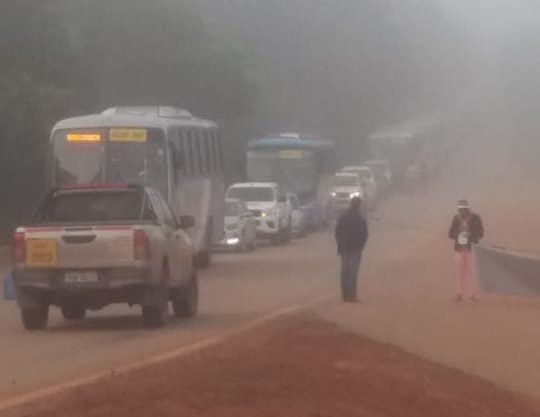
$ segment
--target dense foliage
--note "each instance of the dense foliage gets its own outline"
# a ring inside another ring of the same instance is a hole
[[[201,21],[179,4],[141,0],[54,0],[46,1],[20,0],[3,0],[0,5],[0,176],[2,183],[0,190],[0,228],[3,233],[25,214],[25,210],[43,193],[48,134],[53,123],[58,119],[77,114],[96,111],[109,106],[127,104],[168,104],[188,108],[195,113],[221,121],[244,119],[249,113],[255,91],[245,74],[245,64],[237,52],[228,48],[209,36]]]

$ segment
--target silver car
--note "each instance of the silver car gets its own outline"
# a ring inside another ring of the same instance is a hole
[[[236,199],[226,199],[225,204],[225,214],[224,225],[225,223],[224,237],[221,242],[217,245],[217,249],[231,250],[238,252],[249,250],[251,251],[255,250],[257,245],[256,226],[255,218],[253,214],[242,200]]]

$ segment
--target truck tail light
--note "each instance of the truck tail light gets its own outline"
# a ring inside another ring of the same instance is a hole
[[[144,230],[134,230],[133,240],[134,244],[134,259],[140,261],[148,261],[151,255],[150,247],[150,243],[147,235]]]
[[[25,232],[20,231],[16,231],[13,235],[12,240],[12,259],[14,263],[24,263],[26,259],[25,240]]]

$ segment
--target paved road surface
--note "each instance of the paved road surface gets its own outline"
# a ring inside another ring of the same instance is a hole
[[[286,307],[304,303],[332,293],[334,289],[334,253],[324,253],[329,234],[322,232],[304,239],[295,241],[285,247],[260,247],[256,253],[241,255],[218,255],[211,269],[201,274],[201,314],[192,321],[172,320],[164,329],[149,330],[142,327],[138,308],[115,306],[97,313],[92,313],[89,319],[81,323],[66,323],[59,315],[58,310],[53,308],[49,331],[30,333],[23,330],[20,323],[16,306],[13,302],[0,302],[0,397],[4,398],[49,383],[102,370],[112,366],[128,363],[155,353],[187,344],[225,331],[260,316]]]
[[[460,191],[446,183],[427,194],[398,196],[388,201],[371,222],[372,239],[366,251],[362,274],[363,303],[357,306],[345,306],[336,302],[320,310],[321,316],[347,328],[380,340],[398,345],[437,362],[457,367],[516,390],[540,397],[540,328],[538,324],[539,300],[498,297],[484,297],[479,305],[456,305],[451,302],[453,287],[451,253],[445,235],[447,224]],[[82,324],[67,324],[55,314],[49,332],[27,333],[22,329],[13,303],[0,302],[0,367],[3,377],[0,381],[0,399],[40,385],[130,362],[173,347],[179,347],[235,327],[251,319],[288,306],[300,304],[337,291],[335,272],[337,264],[330,232],[322,232],[284,247],[264,247],[254,254],[218,256],[213,268],[202,275],[202,311],[198,318],[190,322],[174,321],[164,329],[150,331],[142,328],[137,310],[116,307],[94,315]],[[493,188],[485,187],[476,191],[474,200],[481,209],[488,227],[488,240],[507,244],[540,246],[540,234],[531,235],[530,230],[540,230],[540,199],[531,200],[530,193],[520,193],[516,187],[504,188],[512,195],[501,208],[496,190],[502,183],[496,183]]]

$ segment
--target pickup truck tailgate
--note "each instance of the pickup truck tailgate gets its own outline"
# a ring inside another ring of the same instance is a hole
[[[134,228],[130,226],[72,226],[68,227],[57,227],[29,228],[25,230],[25,266],[32,268],[99,268],[131,266],[135,264],[134,255]]]

